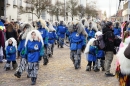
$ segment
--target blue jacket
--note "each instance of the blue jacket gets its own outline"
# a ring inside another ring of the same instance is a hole
[[[7,46],[6,51],[6,57],[7,61],[16,61],[16,50],[15,46]]]
[[[88,34],[88,40],[90,40],[90,39],[95,37],[95,33],[97,33],[93,30],[90,30]]]
[[[105,52],[102,50],[98,50],[96,56],[96,57],[100,59],[101,58],[105,57]]]
[[[30,62],[38,62],[40,57],[42,57],[44,53],[42,52],[44,52],[43,49],[42,43],[38,41],[31,41],[29,39],[25,48],[25,54],[27,57],[27,61]]]
[[[18,51],[21,52],[22,50],[23,47],[24,49],[25,39],[24,39],[22,40],[21,40],[18,46]]]
[[[89,49],[89,53],[86,55],[88,55],[87,58],[88,61],[96,61],[97,58],[96,57],[97,50],[96,46],[90,46]]]
[[[67,30],[66,26],[60,25],[57,27],[57,33],[58,37],[65,38],[65,34],[67,31]]]
[[[87,33],[88,35],[89,33],[89,32],[88,28],[85,28],[85,30]]]
[[[121,36],[121,28],[116,28],[115,26],[114,31],[114,35],[119,36]]]
[[[48,43],[53,44],[54,44],[55,40],[57,39],[55,31],[51,32],[48,32],[48,37],[49,35],[48,39]]]
[[[41,34],[44,42],[44,44],[48,44],[48,31],[44,28],[38,28],[38,30]]]
[[[70,40],[70,50],[75,50],[80,49],[86,44],[85,41],[85,36],[84,36],[81,34],[77,34],[77,32],[72,32],[74,33],[71,33],[69,38]]]

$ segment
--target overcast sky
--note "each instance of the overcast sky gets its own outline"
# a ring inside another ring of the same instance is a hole
[[[85,5],[84,3],[86,3],[86,1],[88,2],[88,1],[96,1],[97,4],[96,4],[97,5],[97,8],[101,9],[103,13],[105,10],[107,14],[107,16],[110,16],[111,15],[112,16],[113,14],[116,14],[117,11],[118,5],[119,4],[119,0],[81,0],[81,2]],[[109,4],[109,1],[110,1],[110,4]],[[109,9],[109,8],[111,8]],[[112,9],[110,10],[110,9]],[[110,5],[110,6],[109,6]]]

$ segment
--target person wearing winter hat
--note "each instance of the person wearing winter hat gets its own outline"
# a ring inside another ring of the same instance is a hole
[[[43,39],[39,31],[37,30],[33,30],[29,32],[26,39],[25,43],[24,48],[21,54],[22,56],[27,58],[28,64],[27,62],[28,67],[28,71],[27,69],[28,74],[31,79],[32,82],[31,85],[35,85],[36,84],[37,76],[39,68],[39,62],[44,54],[43,48],[44,49]]]
[[[20,62],[20,63],[14,75],[18,78],[20,78],[23,72],[26,70],[27,66],[27,58],[22,57],[20,56],[20,52],[21,54],[23,47],[24,49],[25,42],[27,35],[30,31],[34,29],[31,24],[27,23],[23,23],[25,24],[22,24],[21,29],[22,33],[21,31],[19,39],[20,42],[18,46],[18,57],[21,57]],[[27,79],[29,77],[27,74]]]
[[[12,66],[14,70],[15,69],[17,68],[16,55],[17,47],[17,43],[15,39],[13,38],[9,38],[5,43],[6,47],[5,45],[6,53],[6,59],[7,61],[5,65],[4,69],[7,71],[11,69],[10,63],[12,62]]]
[[[103,29],[102,31],[104,35],[103,36],[105,44],[106,45],[104,51],[105,49],[105,76],[108,77],[112,77],[115,76],[111,73],[110,72],[111,64],[113,59],[114,51],[114,42],[115,36],[112,29],[113,29],[113,23],[109,21],[106,23],[106,25]]]

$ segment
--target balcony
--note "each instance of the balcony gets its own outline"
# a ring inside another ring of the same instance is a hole
[[[125,9],[127,10],[124,10],[122,15],[125,16],[125,15],[129,15],[130,13],[130,9]]]
[[[13,1],[13,6],[14,8],[17,7],[17,4],[16,0]]]
[[[7,7],[11,5],[10,4],[9,0],[6,0],[6,5]]]

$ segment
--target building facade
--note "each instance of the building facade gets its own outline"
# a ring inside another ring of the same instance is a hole
[[[124,0],[123,5],[123,14],[122,12],[123,17],[123,21],[130,21],[130,0]]]
[[[5,16],[8,21],[15,20],[13,21],[27,22],[31,22],[37,20],[37,18],[34,14],[30,13],[24,13],[20,14],[19,12],[19,8],[25,8],[29,6],[24,2],[26,0],[0,0],[0,8],[3,10],[0,10],[0,16]],[[50,20],[50,16],[48,12],[46,11],[41,14],[41,18],[43,18],[45,20]]]

